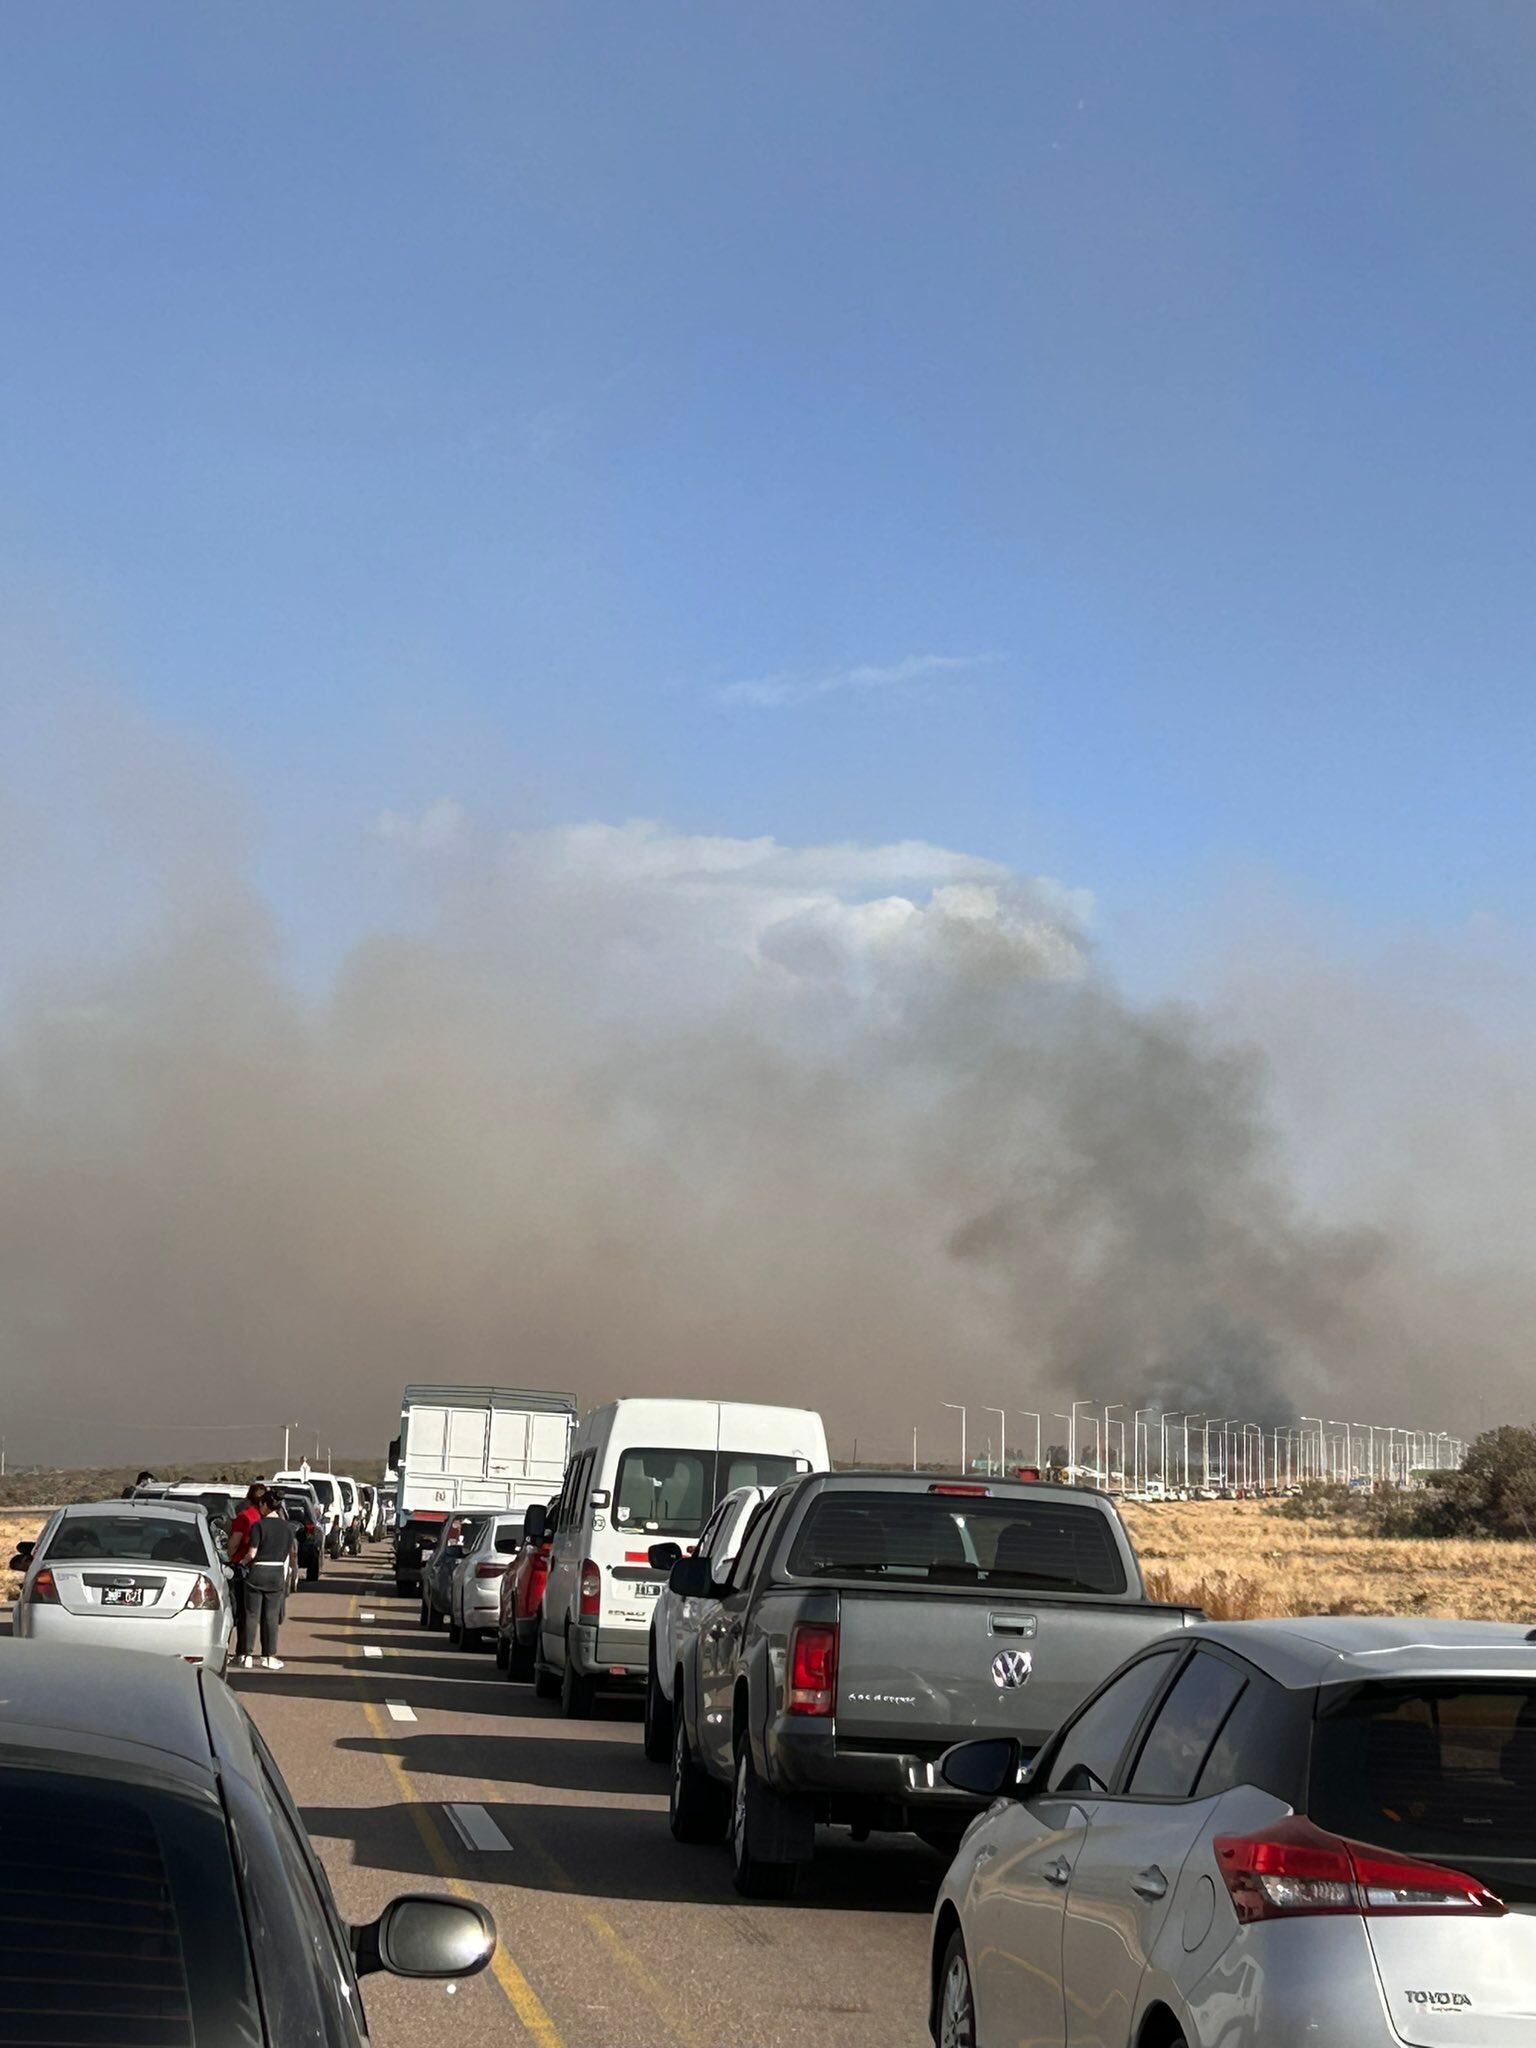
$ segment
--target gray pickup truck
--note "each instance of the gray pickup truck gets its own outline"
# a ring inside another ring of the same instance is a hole
[[[1031,1754],[1090,1691],[1147,1641],[1199,1619],[1198,1611],[1148,1602],[1135,1556],[1113,1504],[1090,1491],[1009,1480],[944,1480],[903,1472],[814,1474],[783,1486],[760,1507],[726,1579],[714,1582],[707,1557],[683,1558],[670,1573],[674,1592],[709,1604],[675,1674],[670,1826],[678,1840],[705,1842],[730,1834],[737,1890],[748,1896],[787,1897],[813,1849],[817,1823],[848,1825],[860,1840],[873,1830],[914,1831],[937,1848],[951,1849],[984,1802],[955,1791],[938,1775],[937,1760],[952,1743],[989,1736],[1013,1736]]]

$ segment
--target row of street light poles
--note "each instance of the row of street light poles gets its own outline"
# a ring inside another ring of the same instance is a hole
[[[1298,1426],[1266,1425],[1243,1418],[1133,1407],[1128,1426],[1122,1401],[1103,1404],[1077,1399],[1067,1412],[1046,1413],[1067,1425],[1067,1483],[1078,1484],[1084,1433],[1092,1431],[1091,1478],[1139,1493],[1152,1488],[1213,1486],[1261,1490],[1320,1480],[1349,1484],[1409,1486],[1419,1471],[1459,1467],[1467,1448],[1464,1440],[1444,1431],[1303,1416]],[[1033,1458],[1019,1461],[1043,1470],[1043,1414],[1035,1411],[1012,1411],[1033,1426]],[[998,1471],[1007,1464],[1007,1410],[982,1405],[978,1412],[998,1417]],[[944,1402],[942,1406],[960,1416],[961,1470],[970,1471],[967,1440],[968,1403]],[[918,1430],[913,1428],[913,1468],[918,1466]],[[987,1470],[993,1470],[992,1439],[988,1433]]]

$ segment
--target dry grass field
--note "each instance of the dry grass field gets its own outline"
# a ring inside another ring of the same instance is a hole
[[[1274,1513],[1274,1502],[1244,1501],[1125,1506],[1124,1514],[1154,1597],[1202,1606],[1212,1617],[1234,1619],[1317,1613],[1391,1613],[1536,1622],[1536,1543],[1375,1539],[1346,1534],[1330,1521],[1294,1521]]]
[[[0,1600],[8,1601],[13,1598],[20,1584],[21,1575],[5,1569],[18,1540],[35,1537],[47,1517],[34,1509],[19,1510],[0,1512]]]

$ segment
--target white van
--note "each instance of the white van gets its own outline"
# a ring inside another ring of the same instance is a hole
[[[641,1398],[618,1401],[592,1411],[577,1426],[555,1514],[549,1572],[541,1608],[534,1686],[541,1697],[559,1696],[567,1716],[589,1716],[598,1688],[643,1686],[647,1672],[650,1618],[663,1581],[649,1564],[649,1545],[669,1536],[690,1547],[723,1496],[747,1484],[774,1488],[798,1474],[830,1469],[821,1416],[810,1410],[706,1400]]]
[[[306,1484],[315,1491],[324,1515],[324,1546],[326,1554],[333,1559],[342,1556],[346,1531],[345,1503],[336,1475],[330,1473],[313,1471],[304,1463],[299,1468],[275,1473],[269,1483],[277,1487],[287,1482]]]

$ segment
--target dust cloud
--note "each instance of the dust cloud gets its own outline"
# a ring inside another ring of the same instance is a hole
[[[956,1448],[945,1400],[968,1401],[977,1449],[1002,1406],[1016,1447],[1074,1395],[1273,1419],[1320,1411],[1454,1426],[1466,1411],[1425,1275],[1424,1220],[1310,1189],[1306,1205],[1263,1055],[1192,1007],[1136,1008],[1096,964],[1085,897],[928,844],[811,847],[680,834],[649,823],[498,832],[445,800],[373,825],[375,929],[348,936],[325,974],[295,970],[274,910],[253,881],[253,822],[210,765],[183,757],[117,707],[77,703],[69,744],[14,753],[0,792],[0,1383],[12,1461],[267,1456],[289,1420],[351,1454],[383,1452],[406,1378],[569,1387],[586,1402],[626,1393],[717,1394],[819,1405],[840,1453],[939,1456]],[[1503,1288],[1463,1333],[1493,1375],[1510,1374],[1523,1287]],[[1478,1295],[1464,1258],[1443,1294],[1463,1317]]]

